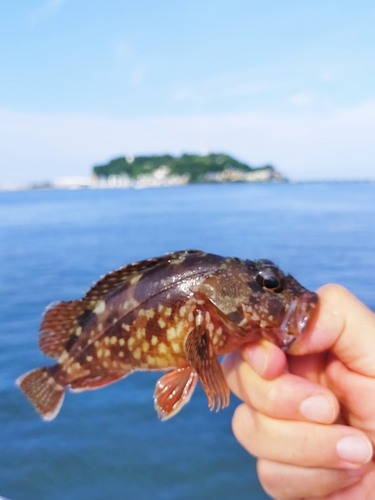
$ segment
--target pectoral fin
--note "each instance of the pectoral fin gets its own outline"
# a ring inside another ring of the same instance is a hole
[[[183,406],[189,401],[193,393],[198,379],[197,375],[190,365],[168,372],[157,381],[154,393],[154,402],[158,415],[162,420],[166,420],[170,418],[180,411]]]
[[[210,409],[214,409],[216,404],[216,411],[229,405],[230,392],[222,371],[222,370],[208,335],[202,324],[194,328],[188,335],[185,346],[185,351],[186,357],[191,363],[198,375],[202,385],[207,395]]]

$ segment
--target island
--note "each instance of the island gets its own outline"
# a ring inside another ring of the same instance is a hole
[[[255,168],[243,163],[224,153],[212,153],[207,155],[183,154],[179,156],[166,155],[133,156],[122,156],[114,159],[105,164],[92,167],[91,176],[66,176],[57,178],[52,181],[36,182],[25,184],[16,184],[0,185],[0,191],[10,191],[42,189],[80,189],[89,188],[93,189],[122,188],[142,188],[175,186],[187,184],[212,183],[250,183],[259,182],[264,183],[287,182],[287,179],[270,165]]]
[[[213,153],[206,155],[183,154],[177,157],[170,155],[136,156],[125,156],[114,159],[103,165],[93,166],[93,177],[96,183],[105,187],[149,187],[204,183],[243,182],[286,182],[285,178],[270,165],[254,168],[233,158],[227,154],[219,153]]]

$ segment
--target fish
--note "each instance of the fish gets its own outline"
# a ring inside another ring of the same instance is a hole
[[[311,320],[318,301],[317,294],[306,289],[289,274],[285,275],[279,267],[270,260],[246,260],[234,257],[225,257],[197,250],[184,250],[126,265],[105,275],[79,300],[52,303],[45,312],[40,326],[39,347],[44,354],[57,360],[55,365],[38,368],[19,377],[16,382],[44,420],[51,421],[59,413],[67,387],[76,392],[100,388],[122,379],[133,372],[145,370],[165,372],[155,384],[154,403],[159,418],[166,420],[177,414],[190,399],[199,380],[207,396],[209,408],[218,410],[229,405],[230,392],[220,364],[219,357],[245,344],[265,338],[285,350],[303,334]]]

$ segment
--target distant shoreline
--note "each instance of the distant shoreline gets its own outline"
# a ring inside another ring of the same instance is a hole
[[[216,185],[233,184],[242,185],[247,184],[266,185],[287,184],[291,185],[314,184],[375,184],[375,179],[345,179],[339,180],[335,179],[325,180],[318,179],[316,180],[286,180],[281,182],[279,181],[263,181],[243,182],[243,181],[219,183],[215,182],[210,182],[190,184],[176,184],[168,186],[164,185],[158,186],[144,186],[140,187],[128,186],[94,186],[77,185],[73,186],[65,185],[55,185],[52,183],[39,183],[24,185],[0,185],[0,192],[11,192],[34,191],[63,191],[86,190],[109,190],[113,189],[117,190],[138,189],[154,189],[160,187],[176,187],[196,185]]]

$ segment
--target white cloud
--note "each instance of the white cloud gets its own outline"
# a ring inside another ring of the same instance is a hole
[[[6,182],[23,182],[35,180],[46,180],[65,175],[88,175],[93,165],[102,163],[114,157],[127,154],[143,154],[199,152],[203,145],[209,145],[211,151],[226,152],[254,166],[271,163],[292,179],[326,179],[375,178],[375,159],[373,141],[375,134],[375,100],[355,106],[318,112],[254,112],[208,115],[125,118],[97,115],[67,113],[55,114],[36,114],[0,109],[0,142],[3,148],[0,162],[0,184]]]

